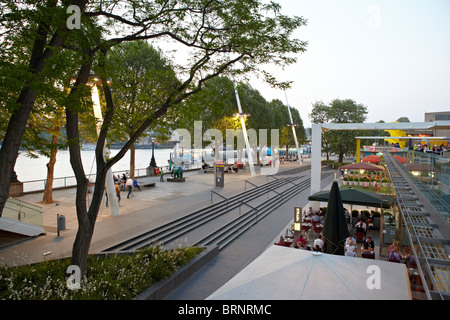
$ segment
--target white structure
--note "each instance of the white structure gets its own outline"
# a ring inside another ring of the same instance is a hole
[[[239,111],[239,115],[243,132],[244,139],[247,151],[248,157],[249,166],[250,166],[251,175],[254,176],[256,175],[254,167],[253,158],[250,146],[247,132],[245,122],[245,115],[242,111],[240,100],[237,89],[236,83],[237,82],[233,81],[235,93]]]
[[[286,92],[285,92],[287,107],[289,112],[290,122],[291,120],[290,126],[292,127],[293,137],[294,135],[295,144],[297,152],[298,160],[301,165],[302,162],[302,158],[300,154],[297,137],[296,133],[295,128],[296,125],[293,122],[293,120],[290,108],[287,97]]]
[[[113,175],[111,169],[109,169],[106,174],[105,182],[106,190],[109,202],[110,211],[112,216],[119,216],[120,212],[118,200],[116,194]],[[94,82],[91,89],[91,92],[93,104],[93,109],[96,122],[97,135],[99,136],[103,120],[97,86]],[[105,147],[104,155],[107,151]]]
[[[385,261],[321,253],[273,245],[228,282],[206,299],[213,300],[351,300],[411,300],[411,294],[406,264],[394,263]]]
[[[438,129],[450,129],[450,121],[437,121],[435,122],[390,123],[338,123],[316,124],[312,124],[311,153],[311,194],[321,191],[321,142],[322,130],[428,130],[432,131]]]

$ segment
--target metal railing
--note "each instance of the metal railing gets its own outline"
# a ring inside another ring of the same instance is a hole
[[[40,179],[38,180],[23,181],[23,189],[24,193],[39,192],[44,191],[47,179]],[[77,184],[75,176],[67,176],[65,177],[58,177],[53,179],[53,190],[75,187]],[[148,168],[140,168],[134,170],[135,174],[133,175],[137,178],[148,177]],[[186,171],[201,168],[201,163],[196,162],[196,163],[187,164],[183,164],[183,169]],[[121,176],[124,174],[128,176],[130,171],[128,170],[122,170],[118,171],[113,171],[113,176]],[[96,177],[96,174],[89,174],[85,176],[93,183]],[[162,169],[166,174],[169,170],[169,165],[157,167]]]

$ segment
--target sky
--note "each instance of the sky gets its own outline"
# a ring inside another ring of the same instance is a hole
[[[309,116],[314,102],[321,101],[327,104],[334,99],[350,99],[367,107],[368,112],[366,122],[393,122],[402,117],[408,117],[411,122],[424,122],[424,112],[450,111],[450,0],[444,0],[296,0],[278,0],[283,14],[301,16],[308,20],[308,24],[298,29],[294,35],[295,38],[308,42],[307,51],[298,55],[296,64],[290,66],[284,70],[269,66],[265,69],[272,71],[280,81],[293,81],[292,87],[284,92],[279,89],[273,89],[257,80],[250,82],[251,86],[260,91],[266,100],[279,99],[298,110],[306,128],[311,124]]]

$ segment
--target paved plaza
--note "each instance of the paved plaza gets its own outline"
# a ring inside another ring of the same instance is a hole
[[[120,202],[120,216],[113,217],[103,201],[98,217],[90,250],[91,253],[97,253],[112,245],[199,209],[220,200],[217,195],[210,193],[213,190],[227,197],[243,192],[249,187],[248,182],[258,186],[268,182],[267,176],[257,175],[253,178],[248,171],[240,170],[239,173],[230,173],[225,175],[225,188],[214,188],[214,174],[195,171],[185,173],[186,181],[182,183],[160,182],[158,176],[139,179],[142,191],[135,189],[131,197],[127,199],[127,192],[122,192],[122,198]],[[270,247],[290,225],[293,221],[294,207],[304,207],[309,206],[310,189],[308,188],[286,202],[260,221],[223,250],[213,259],[165,298],[172,300],[203,300],[229,280]],[[77,222],[75,208],[75,188],[54,191],[54,198],[60,205],[51,204],[47,205],[41,203],[42,193],[24,195],[18,199],[42,206],[44,211],[42,220],[47,234],[0,249],[0,259],[9,265],[29,263],[70,256],[77,229]],[[280,172],[309,165],[310,159],[305,159],[302,165],[297,162],[287,162],[280,166]],[[66,221],[66,230],[57,235],[57,214],[64,214]],[[330,185],[333,179],[332,175],[322,181],[325,190]],[[154,187],[142,187],[149,182],[155,182]],[[304,173],[309,177],[309,170]],[[91,194],[87,194],[88,200]]]

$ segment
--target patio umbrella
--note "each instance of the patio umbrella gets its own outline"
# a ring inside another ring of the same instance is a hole
[[[407,158],[396,155],[394,155],[394,158],[398,160],[399,162],[403,163],[407,163]]]
[[[339,167],[339,170],[343,169],[352,170],[359,170],[361,169],[369,171],[382,171],[386,169],[383,166],[377,165],[371,163],[363,162],[358,162],[360,163],[355,163]]]
[[[347,223],[345,217],[345,213],[337,181],[334,181],[332,185],[329,197],[326,215],[322,232],[325,240],[325,245],[324,252],[327,253],[339,255],[344,255],[344,251],[345,241],[349,234]]]
[[[380,158],[378,156],[374,155],[370,155],[368,156],[367,156],[363,158],[362,157],[362,162],[377,163],[378,163],[380,162]]]
[[[350,189],[340,190],[341,199],[343,203],[347,204],[356,205],[360,205],[374,207],[378,207],[389,208],[394,203],[393,198],[388,197],[372,192],[349,188]],[[308,200],[312,201],[316,201],[325,202],[329,201],[330,193],[329,191],[320,191],[309,196]]]
[[[408,274],[404,264],[378,260],[357,258],[326,254],[316,254],[312,251],[289,248],[273,245],[220,288],[210,295],[206,300],[310,300],[316,300],[320,301],[329,300],[411,300],[411,295]],[[379,288],[370,287],[372,274],[374,267],[379,268]]]

